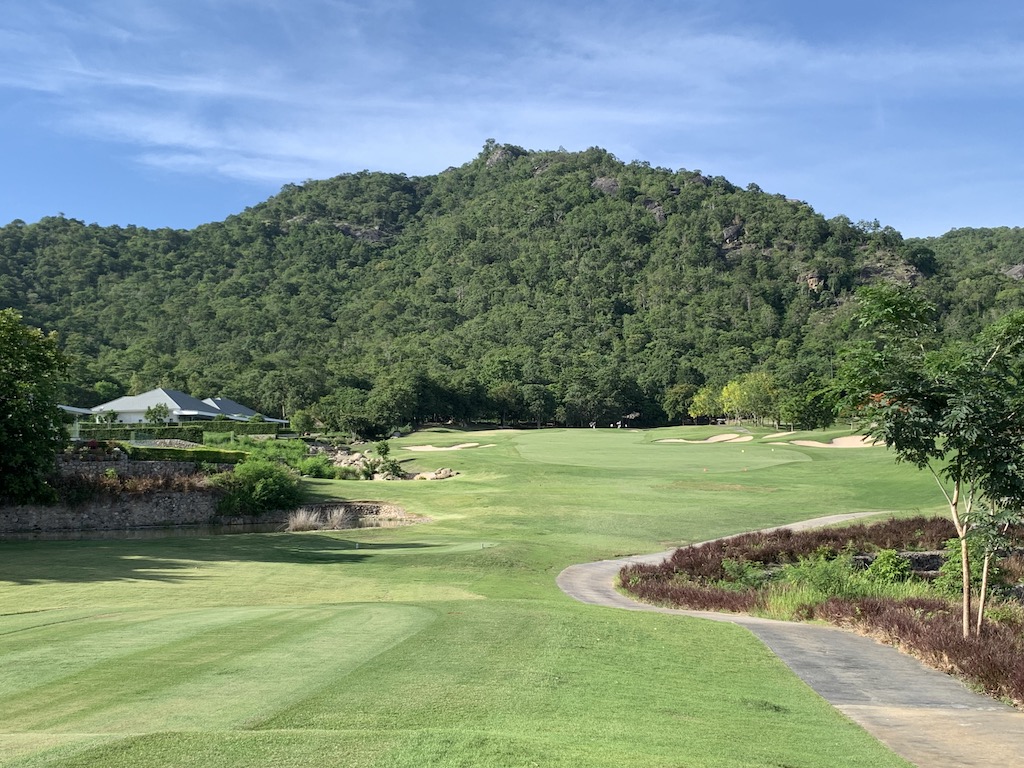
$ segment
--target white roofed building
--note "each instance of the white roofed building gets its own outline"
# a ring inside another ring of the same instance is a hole
[[[248,420],[257,415],[265,421],[285,424],[287,420],[269,418],[248,407],[228,398],[218,397],[216,398],[207,398],[202,402],[215,408],[221,413],[230,418],[242,420]]]
[[[253,410],[227,398],[209,398],[203,401],[177,390],[159,388],[139,395],[121,397],[91,408],[91,412],[98,415],[107,412],[117,413],[116,422],[130,424],[147,423],[146,413],[155,406],[164,405],[168,411],[168,423],[180,423],[201,420],[211,420],[220,416],[235,421],[246,421],[258,414]],[[269,421],[279,423],[288,423],[279,419],[265,419]]]

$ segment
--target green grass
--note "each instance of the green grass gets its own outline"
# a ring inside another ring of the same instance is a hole
[[[433,521],[399,529],[114,541],[0,542],[0,766],[682,766],[903,766],[901,761],[822,701],[744,630],[710,622],[584,606],[560,594],[553,579],[568,564],[638,552],[836,512],[871,510],[930,510],[938,506],[928,478],[894,463],[884,449],[840,451],[747,443],[698,445],[656,443],[659,438],[712,434],[678,428],[649,432],[610,430],[420,433],[392,442],[394,456],[416,470],[452,466],[462,474],[441,482],[307,481],[314,497],[391,500]],[[465,442],[495,446],[440,453],[405,452],[403,445],[452,445]]]

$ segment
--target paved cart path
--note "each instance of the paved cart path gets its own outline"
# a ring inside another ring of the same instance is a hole
[[[988,768],[1024,764],[1024,713],[972,691],[953,678],[929,668],[893,648],[848,631],[824,626],[777,621],[743,615],[662,608],[637,602],[615,590],[616,573],[627,563],[659,563],[671,555],[671,551],[571,566],[557,576],[558,586],[570,596],[587,604],[631,610],[669,613],[734,623],[749,629],[818,694],[909,762],[924,768]],[[807,520],[787,527],[797,530],[831,524],[860,517],[852,514]]]

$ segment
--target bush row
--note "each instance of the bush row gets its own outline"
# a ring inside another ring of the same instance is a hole
[[[623,588],[638,598],[653,603],[693,609],[773,613],[773,600],[790,606],[784,614],[806,620],[818,619],[853,628],[903,648],[937,669],[960,676],[989,693],[1024,706],[1024,608],[1012,600],[990,606],[981,636],[963,640],[959,607],[940,595],[944,574],[917,596],[900,596],[901,585],[913,592],[908,563],[897,555],[896,550],[941,549],[943,540],[954,535],[950,520],[916,518],[869,525],[795,533],[789,530],[749,534],[680,549],[661,565],[628,565],[619,572]],[[998,563],[1013,584],[1024,574],[1024,561],[1019,551]],[[851,552],[873,550],[879,553],[866,571],[854,567]],[[958,546],[943,566],[959,584]],[[1022,540],[1019,527],[1013,533],[1014,540]]]
[[[890,549],[942,550],[947,540],[956,535],[951,521],[943,518],[892,519],[869,525],[859,524],[840,528],[815,530],[796,533],[789,529],[769,532],[755,532],[676,550],[666,563],[650,567],[668,575],[678,572],[686,573],[692,579],[707,583],[719,581],[727,577],[722,563],[729,560],[771,564],[793,563],[801,558],[823,554],[833,557],[846,550],[871,551]]]
[[[242,451],[233,451],[202,447],[192,448],[173,448],[138,446],[122,443],[121,448],[126,452],[130,459],[142,461],[189,461],[201,464],[236,464],[245,460],[248,454]]]
[[[115,425],[93,424],[79,424],[79,434],[84,439],[111,440],[130,440],[133,434],[137,437],[144,435],[152,439],[176,439],[199,443],[203,443],[203,436],[206,432],[229,433],[237,435],[277,435],[280,431],[281,424],[266,422],[238,422],[227,420],[219,421],[214,420],[193,422],[177,425],[126,424]]]

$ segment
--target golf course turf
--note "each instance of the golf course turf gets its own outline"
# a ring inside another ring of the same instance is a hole
[[[410,471],[450,466],[462,474],[450,480],[413,482],[305,481],[316,497],[390,501],[431,521],[402,528],[154,539],[0,542],[0,766],[833,766],[901,766],[905,763],[817,697],[747,631],[733,626],[666,615],[633,613],[582,605],[560,593],[554,578],[567,564],[637,553],[837,512],[928,512],[940,508],[933,482],[879,448],[837,450],[771,444],[760,431],[747,443],[657,443],[660,439],[710,437],[714,429],[677,428],[658,430],[427,431],[392,442],[393,453]],[[403,446],[453,446],[472,442],[481,446],[436,453],[401,450]]]

